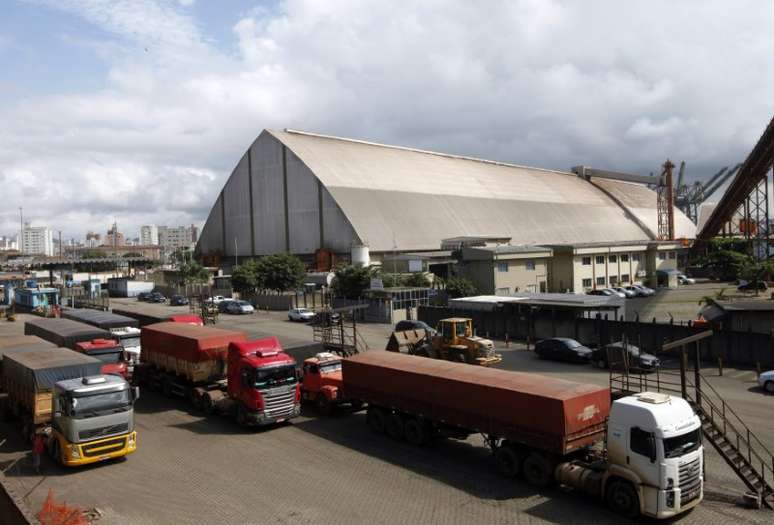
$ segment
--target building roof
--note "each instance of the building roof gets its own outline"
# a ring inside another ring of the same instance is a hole
[[[714,304],[726,311],[774,311],[774,301],[770,300],[746,300],[744,301],[715,301]]]
[[[498,235],[510,236],[517,244],[566,244],[584,242],[612,242],[653,239],[657,230],[656,194],[644,185],[607,179],[585,179],[569,172],[526,167],[505,163],[293,131],[267,130],[313,172],[330,194],[350,223],[360,239],[376,252],[392,251],[397,245],[401,251],[436,249],[443,239],[463,236]],[[694,238],[695,226],[675,207],[676,236]]]
[[[489,295],[450,299],[449,305],[456,308],[475,310],[491,310],[498,305],[513,303],[535,306],[549,306],[573,309],[614,309],[623,306],[623,299],[619,297],[564,293],[516,293],[504,296]]]
[[[544,246],[528,245],[500,245],[498,246],[492,246],[470,247],[465,249],[471,250],[475,250],[491,252],[497,254],[523,254],[542,253],[546,252],[551,253],[552,249]]]

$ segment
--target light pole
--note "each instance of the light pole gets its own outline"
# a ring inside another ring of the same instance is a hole
[[[238,248],[237,239],[235,236],[234,240],[235,252],[235,266],[238,266]]]

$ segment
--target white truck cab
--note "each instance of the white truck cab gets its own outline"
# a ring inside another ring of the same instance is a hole
[[[607,447],[609,464],[605,485],[609,487],[612,480],[631,484],[637,494],[641,514],[660,519],[677,515],[697,505],[703,499],[703,454],[701,421],[685,399],[661,393],[644,392],[622,398],[613,402],[608,423]]]
[[[130,371],[140,362],[141,347],[140,338],[141,331],[139,328],[131,327],[122,327],[120,328],[114,328],[110,330],[111,334],[116,337],[126,353],[130,361],[129,365]]]

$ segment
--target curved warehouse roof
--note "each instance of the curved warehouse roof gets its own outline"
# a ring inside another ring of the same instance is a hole
[[[657,230],[656,193],[643,185],[608,179],[585,180],[572,173],[535,168],[287,130],[266,130],[258,137],[235,170],[209,217],[201,236],[200,251],[219,249],[223,254],[234,255],[233,220],[252,224],[252,232],[244,227],[240,239],[252,236],[255,255],[286,249],[295,253],[313,253],[319,246],[345,252],[352,242],[366,242],[372,251],[439,250],[441,239],[459,236],[498,235],[512,238],[512,244],[565,244],[603,242],[639,241],[653,239]],[[675,208],[676,236],[693,238],[696,229],[684,214]],[[254,202],[248,218],[231,210],[229,203],[245,199]],[[281,230],[272,243],[256,232],[268,223]],[[239,239],[239,255],[250,255],[252,246]],[[228,186],[241,186],[241,197],[226,195]],[[318,185],[319,199],[312,199],[310,183]],[[276,203],[285,199],[284,218]],[[267,179],[281,179],[279,185]],[[287,186],[287,199],[282,191]]]

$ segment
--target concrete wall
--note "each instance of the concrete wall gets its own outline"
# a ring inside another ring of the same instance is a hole
[[[360,240],[351,225],[327,190],[295,154],[268,133],[262,133],[240,159],[211,210],[200,237],[198,249],[203,254],[219,251],[227,257],[233,257],[236,252],[239,257],[264,255],[287,251],[301,255],[311,255],[320,247],[339,253],[349,253],[351,244]]]
[[[495,291],[500,290],[504,293],[513,293],[517,291],[524,292],[540,292],[542,282],[544,287],[542,291],[547,292],[548,280],[548,259],[544,258],[536,258],[534,259],[518,259],[503,261],[496,261],[494,269]],[[507,264],[507,271],[504,272],[497,266],[501,264]],[[534,265],[532,270],[528,268],[528,263]]]

